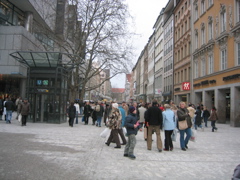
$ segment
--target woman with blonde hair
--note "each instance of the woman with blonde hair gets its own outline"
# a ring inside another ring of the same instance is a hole
[[[181,101],[179,106],[180,106],[177,112],[178,120],[178,121],[182,121],[186,120],[187,122],[187,128],[185,129],[180,130],[178,124],[177,125],[178,128],[180,133],[180,145],[182,150],[185,151],[187,150],[185,149],[188,149],[187,143],[188,145],[189,140],[191,137],[191,131],[192,123],[189,111],[188,110],[186,107],[186,106],[185,102]],[[184,138],[184,134],[186,133],[186,138]]]

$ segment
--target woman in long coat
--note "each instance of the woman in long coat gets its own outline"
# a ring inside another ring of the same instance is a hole
[[[196,112],[195,113],[196,115],[194,124],[196,131],[198,126],[199,127],[202,128],[203,131],[202,123],[202,119],[201,115],[202,113],[200,107],[201,106],[198,106]]]
[[[67,111],[69,118],[69,126],[73,127],[74,119],[76,116],[76,107],[75,107],[73,102],[71,102],[69,108],[68,109],[68,113]]]

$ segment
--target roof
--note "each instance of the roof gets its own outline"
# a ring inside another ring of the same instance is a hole
[[[24,51],[16,51],[18,52],[11,53],[10,56],[11,56],[21,63],[24,64],[29,67],[52,67],[65,66],[68,68],[72,68],[77,65],[72,63],[75,58],[79,58],[78,56],[71,54],[56,52],[42,52]],[[64,58],[66,58],[67,57],[71,60],[69,61],[65,61]]]
[[[112,93],[124,93],[125,92],[125,88],[112,88]]]

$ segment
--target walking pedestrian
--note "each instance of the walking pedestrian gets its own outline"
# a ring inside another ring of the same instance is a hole
[[[171,136],[173,132],[173,131],[175,128],[175,115],[173,111],[172,111],[170,106],[169,104],[165,104],[164,107],[165,111],[163,113],[162,111],[163,117],[163,124],[165,136],[164,145],[165,146],[164,151],[170,151],[168,150],[172,151],[173,149],[173,145]]]
[[[146,111],[145,116],[146,125],[148,128],[147,146],[147,149],[150,150],[152,149],[152,133],[153,131],[156,132],[157,142],[157,147],[159,152],[162,152],[162,142],[161,138],[160,129],[162,129],[162,122],[163,120],[162,115],[162,111],[159,109],[158,104],[155,100],[152,104],[152,107],[151,107]]]
[[[22,115],[22,119],[21,120],[22,126],[26,126],[28,116],[31,110],[30,103],[28,102],[28,98],[27,100],[26,97],[20,105],[19,113]]]
[[[69,126],[72,127],[73,127],[74,119],[76,116],[76,107],[75,107],[73,102],[71,102],[69,107],[68,108],[67,115],[68,113],[69,121]]]
[[[122,120],[121,114],[118,108],[118,104],[117,103],[113,103],[112,106],[112,111],[109,117],[109,119],[107,124],[109,128],[110,130],[111,128],[111,132],[109,137],[106,143],[105,143],[108,147],[112,141],[113,140],[116,144],[117,145],[113,148],[121,148],[121,146],[118,134],[118,130],[121,126],[121,118]]]
[[[10,99],[12,98],[7,98],[5,105],[6,109],[6,123],[7,123],[11,124],[12,114],[13,110],[14,112],[15,106],[12,100]]]
[[[76,119],[75,123],[78,124],[78,115],[80,114],[80,110],[78,101],[75,101],[74,105],[76,108],[76,113],[75,117]]]
[[[18,120],[18,117],[20,113],[20,107],[22,103],[22,98],[20,97],[18,97],[15,103],[17,109],[17,113],[16,120]]]
[[[118,110],[119,108],[122,117],[121,122],[121,126],[118,130],[118,134],[119,134],[122,140],[122,144],[120,145],[126,145],[127,142],[125,136],[123,132],[123,128],[125,127],[125,117],[126,119],[125,111],[122,107],[122,103],[119,103]]]
[[[205,105],[204,107],[203,114],[204,124],[205,122],[205,127],[207,127],[207,123],[209,116],[210,118],[210,113],[207,107]]]
[[[195,113],[196,115],[194,123],[195,130],[197,130],[197,127],[200,127],[203,131],[204,129],[202,126],[202,114],[201,107],[199,106],[197,106],[197,109]]]
[[[136,136],[138,131],[140,127],[140,125],[136,116],[136,111],[135,107],[131,106],[129,108],[129,112],[130,114],[126,117],[125,126],[127,131],[127,135],[128,139],[127,143],[125,147],[124,153],[124,157],[129,157],[131,159],[136,159],[136,156],[134,154],[134,150],[136,143]]]
[[[177,123],[177,127],[178,127],[180,134],[180,145],[182,150],[185,151],[186,151],[187,148],[188,150],[188,145],[187,147],[190,137],[191,139],[191,131],[192,123],[189,111],[188,110],[186,107],[186,106],[185,102],[181,101],[179,106],[180,106],[177,112],[178,120],[179,121],[181,121],[186,120],[187,122],[187,128],[183,130],[180,130]],[[184,138],[185,134],[186,132],[186,138]]]
[[[104,107],[102,105],[100,100],[96,106],[95,111],[96,109],[97,122],[96,126],[101,127],[101,123],[104,111]]]
[[[89,101],[87,101],[84,107],[84,117],[85,125],[87,125],[89,120],[90,114],[91,116],[91,112],[92,110],[90,104],[89,106]]]
[[[145,120],[144,115],[147,109],[146,108],[147,104],[141,103],[139,109],[138,107],[139,113],[139,119],[140,127],[140,131],[142,131],[143,127],[142,129],[144,122],[145,124]],[[146,133],[144,133],[144,140],[148,138],[147,137],[145,134],[148,134]]]
[[[211,121],[212,131],[213,133],[215,129],[217,131],[218,128],[217,128],[215,124],[218,119],[218,116],[216,112],[217,111],[215,107],[213,107],[211,111],[211,113],[209,119]]]

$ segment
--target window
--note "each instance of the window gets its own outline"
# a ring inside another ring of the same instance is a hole
[[[238,43],[237,46],[237,56],[238,64],[236,65],[240,65],[240,43]]]
[[[222,50],[221,51],[221,70],[225,70],[227,67],[226,53],[226,49]]]
[[[213,5],[213,0],[208,0],[208,7],[209,7]]]
[[[213,39],[213,26],[212,17],[209,17],[208,28],[208,39],[211,40]]]
[[[221,31],[222,32],[226,31],[226,10],[224,5],[223,4],[220,11],[221,11],[220,17]]]
[[[205,0],[202,0],[201,3],[201,14],[204,14],[205,10]]]
[[[198,7],[199,6],[195,5],[195,22],[198,18]]]
[[[199,31],[195,30],[195,49],[198,49],[198,32]]]
[[[209,74],[213,73],[214,72],[213,69],[213,55],[209,55],[208,59],[209,67]]]
[[[194,67],[195,71],[195,73],[194,77],[197,78],[198,78],[198,61],[195,61]]]
[[[187,23],[187,19],[185,22],[185,31],[186,33],[188,28]]]
[[[202,45],[206,44],[205,43],[205,28],[202,28],[201,31],[201,35]]]
[[[205,76],[206,74],[206,66],[205,59],[202,59],[202,63],[201,61],[202,65],[201,63],[202,67],[201,68],[202,72],[202,76]]]
[[[236,9],[237,14],[236,19],[237,22],[240,22],[240,1],[238,0],[236,0],[236,4],[237,10]]]

